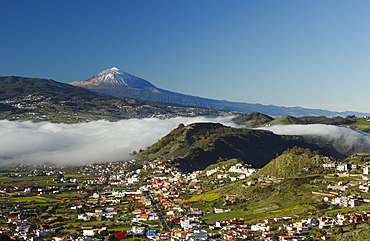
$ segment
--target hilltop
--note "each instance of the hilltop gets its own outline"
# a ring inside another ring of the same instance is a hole
[[[257,112],[251,112],[253,113],[244,114],[236,117],[232,119],[233,122],[240,125],[245,125],[251,127],[255,127],[277,125],[279,124],[284,125],[299,124],[303,125],[308,124],[321,124],[342,126],[347,125],[351,125],[355,123],[360,119],[353,115],[350,115],[345,117],[337,116],[333,117],[319,116],[300,116],[302,117],[288,116],[282,117],[275,119],[273,117]]]
[[[349,115],[345,117],[337,116],[333,117],[319,116],[300,116],[302,117],[287,116],[275,119],[273,117],[257,112],[252,112],[254,113],[243,114],[236,117],[231,120],[238,125],[244,125],[251,128],[259,127],[263,127],[277,125],[308,125],[315,124],[332,125],[349,128],[353,130],[357,130],[365,132],[370,133],[370,119],[368,116],[362,117],[357,117],[353,115]]]
[[[287,150],[264,166],[261,170],[258,171],[258,175],[268,176],[272,176],[278,178],[290,178],[299,177],[318,174],[322,174],[324,171],[323,164],[325,163],[334,162],[333,158],[321,155],[316,151],[311,151],[310,149],[306,149],[298,147],[294,147]]]
[[[346,157],[329,146],[321,146],[300,136],[292,136],[276,135],[269,131],[227,127],[221,124],[209,123],[195,123],[187,126],[181,125],[155,143],[146,150],[140,152],[138,156],[148,159],[171,159],[179,163],[182,170],[187,171],[200,170],[223,159],[240,158],[246,163],[252,164],[255,167],[260,168],[264,166],[271,160],[284,151],[295,146],[317,150],[323,153],[339,158]]]
[[[350,116],[342,117],[338,116],[330,118],[323,116],[319,116],[313,117],[315,116],[306,117],[308,116],[300,117],[296,117],[288,116],[281,118],[276,119],[264,125],[272,125],[281,124],[285,125],[294,124],[299,124],[303,125],[308,124],[317,124],[334,125],[348,128],[365,132],[370,133],[370,124],[369,120],[370,120],[368,116],[362,117],[357,117],[353,115],[348,115]]]
[[[239,125],[244,125],[250,127],[258,127],[270,122],[274,121],[274,118],[270,116],[257,112],[254,112],[250,113],[238,116],[232,119],[233,122]]]
[[[356,116],[350,116],[342,117],[338,116],[330,118],[325,116],[307,116],[301,117],[287,116],[285,117],[279,118],[271,121],[267,124],[271,125],[282,124],[288,125],[286,124],[318,124],[337,125],[339,126],[344,125],[348,125],[352,124],[356,122]]]

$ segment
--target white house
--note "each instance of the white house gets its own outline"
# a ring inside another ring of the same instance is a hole
[[[186,240],[207,240],[208,238],[208,232],[204,230],[194,230],[194,232],[192,233],[188,233],[186,236]]]

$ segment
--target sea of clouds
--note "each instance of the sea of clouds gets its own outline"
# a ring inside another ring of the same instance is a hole
[[[80,164],[98,162],[107,162],[130,159],[134,151],[145,149],[173,130],[181,123],[186,125],[199,122],[213,122],[235,127],[239,127],[231,121],[232,116],[227,117],[209,118],[202,117],[188,118],[181,117],[163,120],[155,118],[122,120],[117,122],[101,121],[73,124],[58,124],[46,122],[35,123],[28,121],[16,121],[0,120],[0,163],[35,163]],[[316,135],[341,144],[345,148],[361,152],[370,152],[370,135],[345,128],[327,125],[279,125],[270,127],[262,128],[278,134],[293,135]]]
[[[346,154],[349,155],[362,152],[370,152],[370,135],[367,133],[359,131],[355,131],[349,128],[340,127],[331,125],[317,124],[313,124],[309,125],[273,125],[275,126],[257,128],[271,131],[276,134],[281,135],[295,135],[308,136],[319,137],[331,143],[335,146],[341,150],[342,154]]]
[[[80,164],[98,162],[106,162],[122,160],[126,160],[132,158],[131,153],[146,148],[154,143],[174,129],[181,123],[186,125],[198,122],[216,122],[235,127],[230,117],[207,118],[203,117],[188,118],[180,117],[163,120],[155,118],[122,120],[117,122],[101,121],[73,124],[58,124],[46,122],[35,123],[28,121],[16,121],[0,120],[0,163],[35,163]]]

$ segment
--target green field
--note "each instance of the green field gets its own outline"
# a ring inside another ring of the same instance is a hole
[[[203,194],[195,195],[194,195],[190,198],[186,200],[184,200],[181,202],[188,201],[197,201],[201,200],[208,201],[213,201],[218,199],[221,198],[221,194],[219,193],[217,193],[217,189],[210,191]]]
[[[46,196],[38,196],[20,197],[0,197],[0,202],[10,202],[8,201],[15,202],[39,202],[43,203],[54,202],[58,202],[61,200],[55,197],[54,197],[55,195],[52,197],[48,195],[44,195]]]

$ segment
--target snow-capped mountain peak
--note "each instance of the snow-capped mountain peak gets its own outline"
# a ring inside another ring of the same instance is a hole
[[[110,69],[109,70],[113,71],[117,71],[118,73],[119,69],[117,67],[113,67]]]
[[[149,82],[145,80],[135,76],[119,70],[117,67],[112,67],[112,68],[104,70],[85,81],[76,81],[69,84],[77,86],[92,88],[110,88],[115,87],[139,89],[144,89],[156,92],[158,91],[156,87]]]

